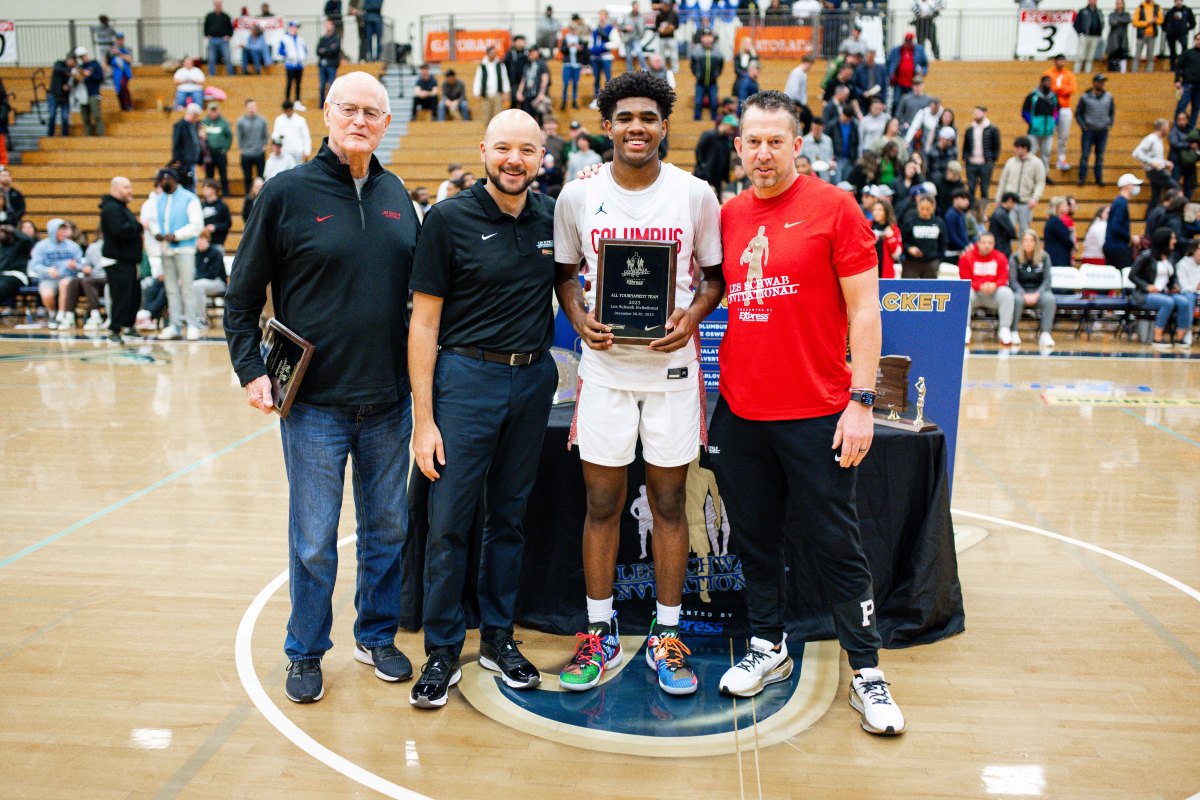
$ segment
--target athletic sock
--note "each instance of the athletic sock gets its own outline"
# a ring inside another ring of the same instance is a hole
[[[602,622],[606,623],[610,623],[613,613],[613,597],[610,595],[607,599],[597,600],[590,597],[586,597],[588,620],[589,624]]]
[[[656,603],[657,609],[656,619],[658,624],[663,626],[674,627],[678,626],[681,609],[681,605],[669,606],[665,606],[660,603]]]

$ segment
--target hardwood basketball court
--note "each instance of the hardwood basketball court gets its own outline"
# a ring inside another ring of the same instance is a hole
[[[770,747],[754,746],[755,727],[742,730],[742,751],[692,758],[623,755],[561,744],[495,721],[471,707],[457,688],[442,712],[418,712],[407,703],[408,684],[385,684],[351,657],[353,550],[344,547],[335,606],[334,649],[325,658],[327,697],[316,705],[296,706],[284,698],[282,636],[288,608],[287,585],[269,585],[286,570],[286,490],[276,421],[246,407],[221,342],[145,344],[119,350],[85,339],[0,340],[0,395],[5,409],[0,466],[6,500],[0,540],[0,797],[372,797],[384,783],[438,799],[576,794],[621,797],[907,798],[958,797],[1183,798],[1199,791],[1200,635],[1196,629],[1200,558],[1196,543],[1200,452],[1200,372],[1189,358],[971,354],[967,360],[954,503],[959,534],[980,540],[959,553],[968,631],[935,645],[883,652],[882,661],[910,728],[896,740],[868,736],[846,703],[847,668],[824,693],[812,726]],[[546,673],[558,670],[574,642],[523,630],[526,652]],[[397,643],[420,665],[420,635],[402,631]],[[268,713],[251,703],[255,676],[263,687]],[[350,497],[343,510],[343,535],[354,533]],[[239,676],[234,647],[241,640],[248,675]],[[261,593],[261,614],[246,614]],[[646,670],[638,657],[626,669]]]

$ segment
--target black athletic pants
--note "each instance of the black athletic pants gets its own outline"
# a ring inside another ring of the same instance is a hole
[[[715,410],[710,431],[709,459],[730,517],[731,541],[740,558],[747,587],[748,622],[755,636],[777,643],[782,640],[789,559],[787,541],[796,536],[813,557],[820,577],[819,591],[832,609],[838,637],[853,669],[876,667],[881,641],[876,628],[871,574],[861,544],[855,500],[856,468],[843,469],[835,462],[832,441],[840,414],[808,419],[762,422],[736,417],[722,397]]]
[[[263,177],[265,166],[265,155],[260,152],[256,155],[241,155],[240,159],[243,178],[243,194],[249,194],[255,175],[256,170],[258,177]]]
[[[117,262],[106,267],[106,277],[111,298],[110,330],[118,334],[122,329],[135,326],[136,316],[142,300],[137,264]]]

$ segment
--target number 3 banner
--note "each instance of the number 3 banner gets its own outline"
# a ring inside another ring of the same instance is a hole
[[[1077,34],[1073,27],[1075,11],[1047,11],[1021,10],[1019,19],[1016,55],[1020,57],[1032,57],[1049,58],[1061,53],[1069,58],[1075,56],[1077,45]]]
[[[14,22],[6,20],[0,20],[0,64],[17,64],[17,46]]]

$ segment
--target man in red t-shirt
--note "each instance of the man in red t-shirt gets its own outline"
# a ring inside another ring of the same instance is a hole
[[[722,207],[723,270],[728,289],[729,323],[720,351],[720,398],[710,430],[709,458],[722,490],[746,580],[748,617],[753,633],[748,653],[720,679],[721,692],[746,698],[791,675],[792,664],[787,652],[783,602],[789,536],[802,536],[818,564],[822,595],[831,604],[838,636],[854,672],[849,701],[861,714],[865,731],[897,735],[905,729],[904,717],[892,700],[877,659],[881,640],[876,629],[872,578],[862,549],[855,502],[856,469],[870,449],[873,433],[872,404],[881,343],[875,236],[851,194],[795,170],[795,158],[802,144],[794,102],[781,92],[765,91],[748,98],[735,146],[753,186]],[[844,357],[848,330],[852,365]]]
[[[995,249],[994,236],[989,232],[983,232],[976,243],[961,255],[958,262],[961,279],[971,281],[968,322],[965,339],[969,345],[973,336],[970,322],[976,307],[982,307],[997,312],[999,321],[999,339],[1002,345],[1009,345],[1012,340],[1010,325],[1013,315],[1015,295],[1009,285],[1009,267],[1007,257]]]

